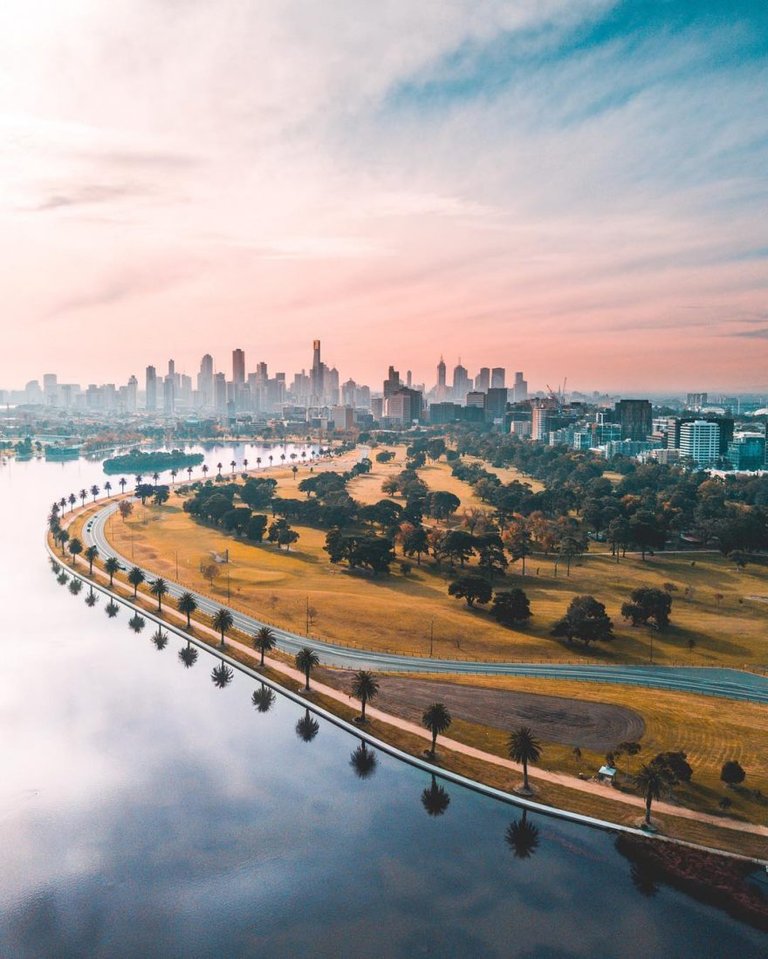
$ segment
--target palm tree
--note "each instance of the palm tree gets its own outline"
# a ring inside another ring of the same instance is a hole
[[[186,668],[191,668],[196,662],[198,658],[198,650],[192,646],[188,640],[187,646],[180,649],[178,654],[180,659]]]
[[[452,720],[450,713],[443,703],[438,702],[433,704],[426,709],[422,717],[422,724],[432,733],[432,744],[429,752],[430,756],[434,758],[438,734],[444,733],[450,727]]]
[[[108,498],[110,498],[112,489],[113,488],[111,483],[108,479],[104,485],[104,489],[108,496]]]
[[[222,663],[212,669],[211,678],[215,686],[222,689],[230,684],[234,676],[234,672],[226,663]]]
[[[129,621],[128,625],[134,632],[138,633],[142,631],[146,624],[145,618],[137,613],[135,613]]]
[[[244,458],[243,461],[243,467],[247,472],[248,464],[249,462],[247,458]]]
[[[79,497],[81,501],[83,507],[86,499],[87,499],[88,491],[84,488],[80,490]]]
[[[121,566],[115,556],[110,556],[105,560],[104,567],[105,571],[109,576],[109,581],[110,589],[113,585],[113,579],[115,574],[121,570]]]
[[[171,473],[172,480],[172,484],[175,488],[175,481],[177,474],[178,476],[178,471],[175,467],[170,471]]]
[[[308,647],[304,647],[296,653],[295,660],[296,668],[303,672],[305,676],[305,691],[310,691],[310,676],[311,670],[319,665],[319,658],[316,652],[312,649]]]
[[[183,614],[187,615],[187,629],[191,629],[191,615],[197,610],[198,605],[193,595],[189,592],[185,592],[177,599],[177,609]]]
[[[209,468],[205,463],[202,467],[202,471],[205,479],[209,470]]]
[[[152,635],[151,639],[158,651],[162,651],[168,643],[169,638],[168,633],[164,633],[160,627]]]
[[[274,703],[276,697],[274,691],[262,683],[260,687],[252,693],[251,701],[254,706],[259,712],[264,713],[268,712]]]
[[[363,740],[361,742],[352,753],[350,759],[350,765],[360,779],[367,779],[375,772],[378,762],[375,752],[367,748],[367,743]]]
[[[99,485],[93,484],[90,489],[90,492],[93,498],[93,502],[95,502],[100,492]]]
[[[149,588],[150,593],[158,599],[158,612],[161,612],[162,608],[162,598],[169,592],[169,588],[165,580],[159,577],[152,582]]]
[[[111,599],[105,608],[105,611],[109,618],[114,618],[119,611],[119,605],[112,600]]]
[[[190,465],[188,468],[187,466],[188,479],[190,483],[192,481],[191,480],[193,469]]]
[[[528,764],[539,760],[542,752],[542,748],[529,726],[521,726],[511,733],[508,742],[508,755],[513,761],[523,764],[523,792],[531,792],[528,777]]]
[[[65,508],[67,504],[67,498],[64,496],[62,496],[58,504],[62,512]]]
[[[83,544],[77,537],[73,537],[69,542],[68,549],[72,557],[72,565],[75,565],[76,558],[83,550]]]
[[[217,476],[221,478],[221,473],[223,466],[224,465],[220,462],[218,463],[217,464]]]
[[[379,683],[370,671],[360,670],[353,675],[351,691],[352,695],[359,699],[361,703],[361,716],[358,718],[360,723],[366,723],[366,706],[368,701],[374,699],[379,691]]]
[[[68,500],[70,507],[70,512],[72,512],[76,503],[77,499],[74,493],[70,493]]]
[[[527,859],[533,855],[539,844],[539,831],[538,827],[527,821],[527,810],[523,810],[521,819],[512,821],[507,829],[505,837],[507,843],[512,850],[515,857],[521,859]]]
[[[260,456],[256,458],[257,468],[260,468],[262,460],[262,459]]]
[[[421,800],[423,806],[428,815],[435,817],[443,815],[450,804],[450,797],[444,787],[438,784],[435,776],[433,773],[430,786],[424,789],[422,793]]]
[[[135,482],[137,486],[141,484],[143,479],[143,475],[138,473],[135,477]]]
[[[234,476],[236,465],[236,461],[233,459],[230,463],[232,474]]]
[[[62,555],[63,557],[65,550],[65,546],[69,538],[69,532],[65,529],[60,529],[58,533],[58,538],[61,549]]]
[[[229,631],[234,624],[232,613],[227,608],[220,608],[212,618],[212,624],[213,628],[220,632],[221,638],[220,646],[224,648],[224,641],[225,633]]]
[[[153,482],[156,487],[159,480],[159,474],[158,472],[154,472],[152,476]]]
[[[119,484],[121,488],[121,493],[125,494],[124,493],[125,487],[127,485],[127,481],[125,477],[121,477],[120,481],[119,479]]]
[[[94,544],[85,549],[84,554],[85,559],[89,562],[89,575],[93,576],[93,564],[99,553],[98,549]]]
[[[268,458],[270,463],[270,466],[272,466],[273,462],[273,458],[274,458],[272,454],[269,454]]]
[[[319,731],[319,723],[310,714],[308,709],[306,709],[305,715],[298,720],[295,728],[297,736],[305,742],[310,742],[315,738]]]
[[[134,588],[134,598],[136,598],[138,587],[144,583],[146,578],[144,572],[137,566],[133,566],[128,573],[127,577],[128,581]]]
[[[640,789],[645,801],[645,812],[644,827],[651,827],[651,811],[653,801],[660,799],[670,783],[669,776],[658,763],[653,762],[642,765],[638,773],[634,778],[636,786]]]
[[[254,647],[261,652],[260,665],[264,667],[264,661],[265,653],[269,652],[275,648],[276,642],[273,631],[269,626],[261,626],[253,637]]]

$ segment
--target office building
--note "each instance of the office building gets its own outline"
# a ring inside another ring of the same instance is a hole
[[[233,350],[232,357],[232,371],[233,369],[232,382],[237,386],[242,386],[245,382],[245,352],[240,348]]]
[[[751,471],[764,469],[766,465],[766,438],[760,434],[740,434],[729,442],[727,449],[727,459],[734,470],[743,471]]]
[[[468,375],[467,369],[463,366],[459,359],[459,364],[454,368],[452,389],[453,393],[453,398],[458,402],[462,402],[472,387],[472,382]]]
[[[147,411],[157,411],[157,374],[155,366],[147,366],[145,373],[145,407]]]
[[[488,391],[486,397],[485,409],[486,413],[486,421],[490,423],[498,422],[503,420],[506,410],[508,399],[508,392],[506,388],[492,386]]]
[[[550,429],[550,422],[552,418],[553,412],[550,408],[537,404],[531,408],[531,426],[530,435],[532,440],[537,441],[548,441]]]
[[[491,372],[489,368],[483,367],[479,372],[475,379],[474,385],[475,391],[479,392],[486,393],[490,387],[490,382]]]
[[[512,402],[517,403],[527,400],[528,396],[528,384],[524,377],[523,372],[519,371],[515,373],[515,378],[512,390]]]
[[[506,372],[504,368],[493,368],[491,371],[491,378],[490,387],[494,389],[503,389],[506,385],[505,378]]]
[[[385,400],[401,388],[402,384],[400,378],[399,372],[390,365],[388,371],[387,379],[383,382],[383,392]]]
[[[638,441],[643,441],[652,431],[652,405],[649,400],[635,399],[622,399],[615,406],[616,419],[622,427],[622,438]]]
[[[690,422],[684,422],[680,429],[680,453],[681,457],[696,466],[704,468],[714,466],[720,457],[720,428],[717,423],[704,420],[697,420]]]

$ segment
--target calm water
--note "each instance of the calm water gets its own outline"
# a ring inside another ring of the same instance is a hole
[[[105,479],[97,463],[47,464],[35,461],[0,467],[0,581],[4,601],[0,682],[2,773],[0,781],[0,955],[4,959],[148,957],[370,957],[657,957],[765,956],[765,936],[663,885],[650,897],[639,892],[610,835],[540,817],[527,820],[539,828],[538,845],[528,859],[516,858],[504,837],[518,811],[448,784],[450,804],[441,816],[428,816],[421,798],[430,778],[379,753],[373,774],[360,779],[350,762],[356,740],[321,721],[315,738],[305,743],[295,731],[304,711],[280,698],[263,714],[250,703],[255,684],[240,673],[222,690],[210,681],[215,659],[204,653],[189,670],[181,663],[175,638],[160,652],[152,645],[150,623],[138,635],[130,630],[125,609],[109,620],[103,598],[92,608],[55,581],[41,548],[46,508],[52,499]],[[229,463],[230,450],[215,450],[207,460]]]

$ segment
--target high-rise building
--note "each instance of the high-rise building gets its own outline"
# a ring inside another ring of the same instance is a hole
[[[129,412],[136,412],[137,407],[138,381],[136,375],[131,375],[128,381],[126,391],[126,410]]]
[[[697,466],[702,467],[714,466],[720,455],[720,427],[718,423],[704,420],[697,420],[682,423],[680,430],[680,455]]]
[[[164,378],[163,385],[163,405],[164,413],[167,417],[173,415],[175,411],[176,392],[175,381],[175,371],[171,371],[172,360],[169,364],[169,374]]]
[[[213,374],[214,364],[213,357],[209,354],[205,354],[202,358],[199,372],[197,376],[197,388],[199,395],[199,401],[202,408],[206,409],[210,409],[214,407],[213,392]]]
[[[402,386],[385,396],[385,414],[387,419],[399,425],[409,426],[421,419],[422,413],[423,398],[421,392]]]
[[[213,408],[218,415],[225,415],[227,411],[227,387],[225,373],[219,372],[214,374],[213,379]]]
[[[385,400],[402,386],[399,373],[391,364],[388,370],[388,375],[383,384],[383,391]]]
[[[58,405],[58,379],[56,374],[43,374],[43,389],[44,401],[47,406],[54,406]]]
[[[483,366],[475,379],[474,385],[475,391],[487,393],[490,386],[490,380],[491,372],[489,368]]]
[[[536,403],[532,408],[531,413],[531,426],[530,435],[532,440],[541,441],[548,441],[550,424],[553,412],[550,408]]]
[[[527,400],[528,396],[528,384],[524,377],[523,372],[519,371],[515,373],[514,384],[512,390],[512,401],[518,403]]]
[[[245,382],[245,352],[240,348],[233,350],[232,357],[232,364],[233,374],[232,381],[237,386],[242,386]]]
[[[766,464],[766,439],[764,435],[756,433],[738,434],[728,445],[727,452],[727,458],[734,470],[745,471],[751,471],[763,469]]]
[[[505,378],[506,372],[504,368],[493,368],[491,371],[491,388],[495,388],[502,389],[506,387]]]
[[[147,411],[156,411],[157,407],[157,374],[155,366],[147,366],[145,373],[145,406]]]
[[[467,393],[471,390],[472,383],[468,375],[467,369],[463,366],[460,359],[458,365],[454,368],[453,377],[453,384],[452,388],[454,397],[458,402],[463,402]]]
[[[503,419],[505,414],[508,400],[508,392],[506,388],[500,387],[490,387],[486,395],[485,412],[486,410],[486,421],[492,423]]]
[[[697,411],[708,405],[708,395],[705,391],[700,393],[687,393],[686,408]]]
[[[652,431],[652,405],[649,400],[635,399],[622,399],[615,406],[615,414],[621,426],[623,438],[638,441],[645,440]]]
[[[325,384],[324,379],[325,367],[321,360],[321,341],[317,339],[313,341],[313,362],[310,374],[311,402],[312,405],[319,405],[323,402],[325,390]]]
[[[437,384],[438,390],[445,390],[446,384],[446,365],[442,356],[441,357],[437,367]]]

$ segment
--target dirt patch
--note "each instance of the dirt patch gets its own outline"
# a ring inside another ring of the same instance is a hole
[[[432,680],[408,679],[392,676],[379,676],[380,691],[374,703],[377,707],[408,720],[419,723],[426,707],[437,701],[443,702],[455,718],[482,725],[508,730],[523,724],[531,726],[538,737],[544,741],[585,748],[600,752],[611,749],[623,741],[639,741],[645,732],[645,722],[638,713],[627,707],[538,694],[492,689]],[[328,679],[335,675],[344,689],[349,689],[351,673],[343,671],[328,671]]]

